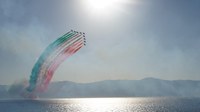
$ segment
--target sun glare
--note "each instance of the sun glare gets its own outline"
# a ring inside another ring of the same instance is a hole
[[[86,3],[89,10],[90,11],[94,12],[95,13],[99,13],[97,14],[101,13],[106,14],[106,13],[108,14],[113,13],[113,10],[117,9],[119,5],[119,4],[123,2],[123,0],[85,0],[86,2],[84,3]]]
[[[104,22],[109,21],[114,21],[113,19],[117,20],[116,18],[123,13],[127,13],[126,10],[126,6],[130,5],[134,2],[133,1],[135,2],[136,0],[106,0],[82,0],[81,3],[84,9],[86,15],[94,21],[100,21]]]
[[[113,6],[116,0],[88,0],[88,5],[93,8],[91,10],[101,11],[105,11],[106,10],[110,7],[112,7],[112,4]]]

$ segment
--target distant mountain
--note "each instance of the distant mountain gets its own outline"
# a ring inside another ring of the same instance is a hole
[[[9,96],[8,92],[7,91],[7,87],[9,86],[4,85],[0,85],[0,99],[4,98],[8,98]]]
[[[51,83],[47,91],[39,95],[40,97],[45,98],[68,98],[87,97],[150,97],[167,96],[171,96],[192,97],[200,97],[200,81],[184,80],[177,80],[171,81],[167,80],[163,80],[152,78],[144,78],[146,79],[138,80],[109,80],[90,83],[77,83],[68,81],[56,82]],[[6,94],[6,90],[0,86],[0,98],[4,98],[9,96]]]
[[[163,80],[152,78],[144,78],[146,79],[138,80],[109,80],[91,83],[84,83],[86,84],[81,83],[67,82],[69,81],[59,82],[55,82],[50,85],[48,91],[43,94],[40,95],[43,97],[62,97],[60,98],[67,97],[139,97],[156,96],[154,97],[161,96],[172,96],[193,97],[200,97],[200,81],[182,80],[177,80],[173,81]]]

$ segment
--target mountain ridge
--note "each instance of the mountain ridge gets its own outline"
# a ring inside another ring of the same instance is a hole
[[[194,80],[164,80],[150,77],[139,80],[107,80],[88,83],[78,83],[70,81],[59,81],[50,83],[48,90],[43,93],[39,94],[38,96],[42,98],[70,98],[91,97],[163,97],[167,96],[184,97],[200,97],[200,81]],[[3,90],[1,85],[0,87],[0,98],[9,98],[13,96],[9,94],[9,92],[4,88],[9,88],[7,87],[3,86]]]

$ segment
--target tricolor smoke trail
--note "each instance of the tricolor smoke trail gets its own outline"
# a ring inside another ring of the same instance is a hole
[[[25,89],[30,93],[41,92],[47,89],[49,83],[55,71],[64,60],[75,53],[85,45],[85,33],[79,32],[78,32],[71,30],[61,37],[49,45],[41,55],[35,64],[32,70],[29,82],[29,86]]]

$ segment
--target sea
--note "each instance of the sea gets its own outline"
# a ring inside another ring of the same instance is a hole
[[[194,98],[172,97],[138,97],[136,98],[78,98],[56,99],[40,99],[40,98],[33,100],[18,99],[14,100],[8,99],[0,100],[0,112],[200,112],[200,98]]]

